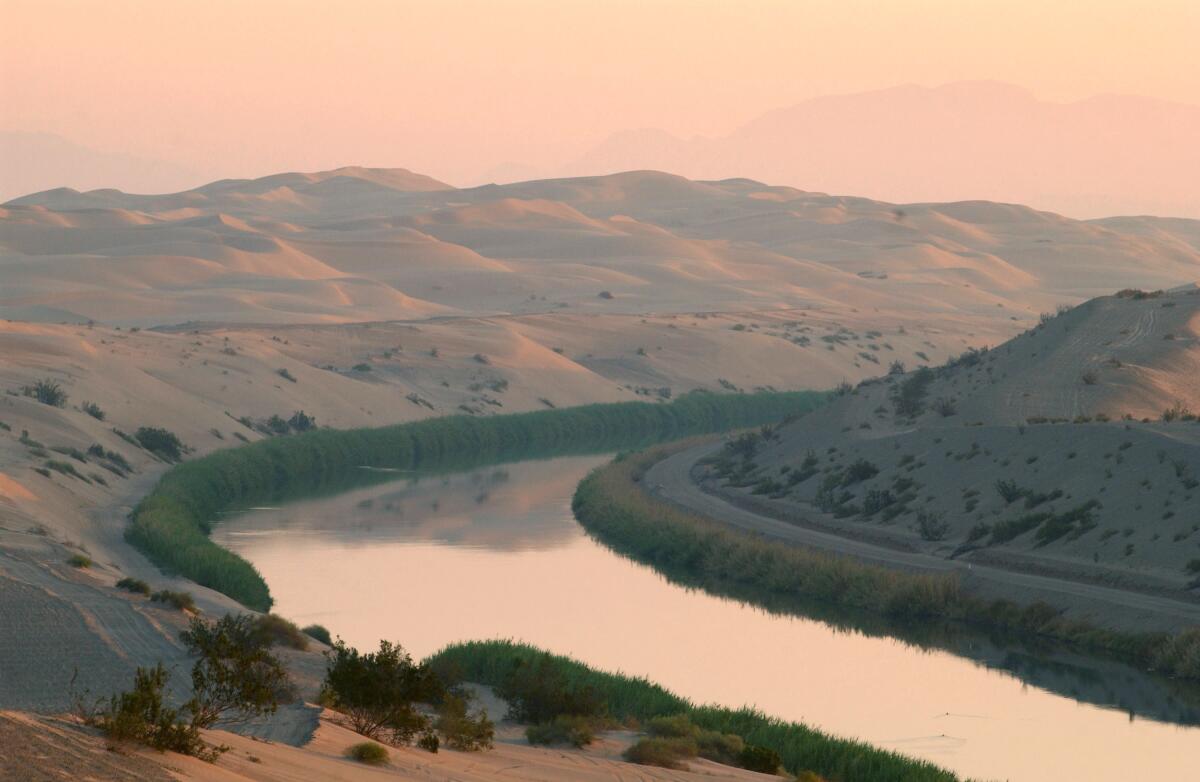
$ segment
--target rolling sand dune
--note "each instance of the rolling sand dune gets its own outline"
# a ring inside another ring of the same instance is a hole
[[[610,313],[819,308],[847,314],[856,306],[898,315],[939,310],[975,320],[979,328],[1012,333],[1040,311],[1124,287],[1166,288],[1194,281],[1200,268],[1200,230],[1195,221],[1128,218],[1085,223],[1015,205],[984,202],[898,205],[771,186],[744,179],[703,182],[651,171],[456,189],[405,170],[346,168],[328,172],[280,174],[255,180],[226,180],[169,195],[131,195],[112,190],[53,190],[14,199],[0,212],[0,269],[7,283],[0,295],[0,315],[149,326],[195,321],[300,323],[422,319],[435,315],[512,314],[560,310]]]

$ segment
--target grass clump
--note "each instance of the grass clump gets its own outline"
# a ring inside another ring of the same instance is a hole
[[[263,645],[270,646],[279,645],[298,650],[305,650],[308,645],[308,636],[290,621],[275,614],[268,613],[257,617],[254,621],[254,630],[256,637]]]
[[[351,745],[345,752],[346,756],[364,764],[377,766],[386,765],[389,761],[390,756],[386,747],[374,742],[369,741]]]
[[[151,601],[165,604],[181,611],[194,612],[196,609],[194,598],[189,592],[166,590],[165,589],[154,592],[150,596]]]
[[[91,558],[82,554],[75,554],[68,558],[67,562],[70,566],[81,569],[85,569],[89,568],[94,564]]]
[[[132,593],[149,596],[152,590],[149,584],[142,580],[129,577],[121,578],[116,584],[116,587]]]
[[[21,391],[22,396],[30,397],[43,404],[54,407],[64,407],[68,400],[68,396],[59,383],[48,378],[36,381],[33,385],[22,386]]]
[[[106,417],[106,413],[96,403],[89,401],[84,401],[80,408],[84,413],[99,421],[104,421]]]
[[[149,427],[142,426],[135,432],[134,437],[139,445],[151,453],[169,462],[180,462],[186,448],[175,434],[163,428]]]

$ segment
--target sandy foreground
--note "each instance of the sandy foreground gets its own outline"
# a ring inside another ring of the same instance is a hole
[[[215,764],[189,757],[132,748],[109,749],[102,737],[68,719],[0,711],[0,777],[17,782],[49,782],[72,778],[105,782],[187,780],[199,782],[303,782],[321,780],[352,782],[375,780],[428,780],[432,782],[489,782],[493,780],[569,781],[586,782],[605,780],[767,780],[776,778],[701,760],[689,762],[687,770],[672,770],[629,764],[619,756],[636,738],[628,731],[609,732],[584,750],[529,747],[519,725],[500,723],[494,750],[468,753],[443,750],[435,755],[413,748],[389,748],[389,764],[374,768],[344,757],[345,749],[365,739],[337,723],[336,716],[325,711],[311,740],[301,748],[220,731],[205,731],[208,742],[230,747]]]

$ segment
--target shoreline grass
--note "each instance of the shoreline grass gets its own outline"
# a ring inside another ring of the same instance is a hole
[[[644,678],[596,670],[580,662],[515,641],[496,640],[467,642],[449,645],[426,660],[434,669],[450,670],[465,680],[494,687],[502,686],[518,661],[528,664],[541,657],[549,661],[571,688],[590,688],[607,706],[608,716],[621,723],[645,723],[657,717],[684,715],[695,725],[706,730],[737,735],[747,743],[767,747],[778,753],[788,771],[795,774],[810,770],[832,781],[952,782],[959,777],[931,763],[881,749],[859,741],[833,737],[805,725],[774,718],[752,709],[733,709],[717,706],[696,704]]]
[[[575,517],[592,537],[613,551],[650,566],[671,580],[775,610],[803,611],[808,600],[917,625],[951,622],[981,630],[1060,642],[1084,651],[1101,654],[1181,679],[1200,680],[1200,627],[1177,634],[1121,632],[1062,617],[1061,612],[1042,601],[1024,606],[1006,600],[983,600],[964,591],[955,575],[915,574],[862,563],[854,559],[762,539],[649,496],[640,485],[641,476],[653,464],[687,445],[675,444],[623,456],[594,471],[580,483],[572,500]]]
[[[688,393],[669,403],[630,402],[592,405],[487,417],[447,416],[384,427],[343,430],[324,429],[217,451],[171,468],[135,509],[125,539],[161,568],[214,589],[257,611],[269,611],[272,602],[267,584],[252,564],[209,540],[210,529],[222,512],[282,496],[304,496],[350,485],[364,477],[362,467],[407,469],[460,469],[518,459],[610,451],[695,435],[764,424],[809,411],[827,399],[825,393],[808,391],[743,394]]]

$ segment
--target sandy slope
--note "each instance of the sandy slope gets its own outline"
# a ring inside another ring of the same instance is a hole
[[[1200,409],[1200,296],[1189,290],[1155,298],[1111,297],[1088,302],[1003,345],[938,372],[924,392],[924,411],[913,419],[896,415],[893,394],[913,373],[866,382],[822,411],[781,430],[777,438],[761,444],[749,462],[755,467],[746,477],[727,481],[708,471],[701,474],[708,489],[746,509],[866,544],[904,552],[924,567],[983,565],[1144,592],[1200,606],[1200,426],[1187,411]],[[922,516],[946,525],[939,538],[921,531]],[[1015,496],[1005,496],[1000,481],[1011,482]],[[851,479],[848,469],[856,463],[865,468]],[[1181,417],[1162,422],[1164,411]]]

